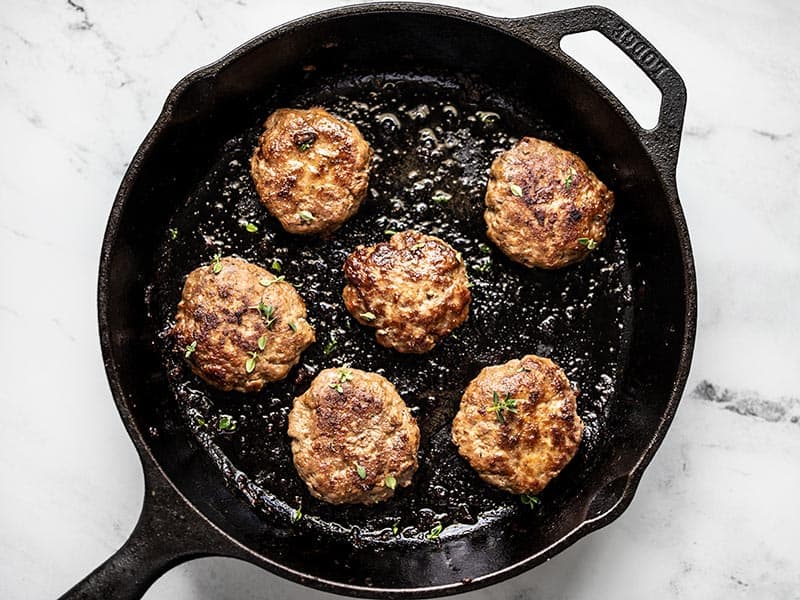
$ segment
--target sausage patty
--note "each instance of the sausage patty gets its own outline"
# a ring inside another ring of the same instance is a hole
[[[470,382],[461,399],[460,408],[453,421],[452,437],[460,453],[487,483],[514,494],[535,494],[541,491],[575,455],[581,440],[583,424],[576,412],[576,395],[563,371],[551,360],[528,354],[520,360],[512,360],[502,365],[486,367]]]
[[[410,230],[394,234],[389,241],[367,247],[359,246],[348,256],[344,264],[344,273],[348,282],[343,291],[344,302],[348,310],[360,323],[377,328],[376,339],[380,345],[405,353],[422,353],[430,351],[441,339],[463,323],[468,315],[471,298],[465,266],[459,253],[441,239]]]
[[[173,333],[193,372],[209,384],[225,391],[256,392],[265,384],[282,379],[299,360],[300,355],[315,339],[314,329],[306,320],[305,304],[292,285],[262,268],[239,258],[216,256],[212,264],[195,269],[187,277],[178,307]]]
[[[380,375],[346,367],[322,370],[312,382],[310,388],[295,400],[288,418],[288,434],[292,439],[291,445],[295,467],[312,495],[321,500],[335,504],[350,503],[372,504],[391,498],[397,486],[404,487],[409,485],[418,465],[419,430],[414,418],[392,384]]]
[[[355,125],[337,118],[321,108],[305,109],[278,109],[268,117],[251,160],[251,174],[260,197],[269,212],[278,219],[286,231],[297,234],[327,234],[337,229],[359,209],[367,191],[369,164],[372,151]]]
[[[580,261],[604,239],[608,217],[614,205],[614,195],[596,176],[579,157],[548,142],[530,137],[525,137],[509,150],[499,155],[492,164],[485,200],[486,206],[484,217],[488,227],[487,235],[508,257],[529,267],[555,269]]]

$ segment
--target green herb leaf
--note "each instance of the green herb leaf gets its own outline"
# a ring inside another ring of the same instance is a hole
[[[384,229],[384,234],[387,235],[392,236],[398,233],[398,231],[391,229],[386,229],[385,231]]]
[[[474,287],[474,283],[470,281],[467,281],[467,283],[465,285],[466,288],[469,289],[473,287]]]
[[[390,490],[395,490],[396,486],[396,478],[390,475],[385,478],[384,482],[387,488],[392,489]]]
[[[596,248],[598,244],[594,239],[584,237],[577,240],[579,244],[586,246],[588,250],[592,250]]]
[[[366,478],[366,468],[356,463],[356,470],[359,477],[362,480]]]
[[[522,189],[519,185],[512,183],[510,185],[509,183],[509,188],[512,194],[513,195],[517,197],[522,197],[523,195],[523,191]]]
[[[245,230],[250,233],[254,233],[258,231],[258,226],[255,224],[251,222],[246,222],[244,225]]]
[[[194,421],[201,427],[206,427],[207,424],[205,419],[203,417],[199,416],[195,416]]]
[[[414,251],[418,250],[424,247],[425,246],[425,242],[423,241],[421,242],[419,242],[410,247],[411,250]]]
[[[479,251],[483,254],[486,255],[490,255],[491,253],[491,248],[487,245],[481,242],[478,246]]]
[[[273,326],[277,318],[278,317],[274,316],[275,310],[274,306],[265,304],[262,299],[257,307],[264,319],[268,329],[272,329]]]
[[[264,351],[266,347],[267,343],[267,339],[265,335],[263,335],[258,338],[257,344],[260,351]]]
[[[186,359],[190,358],[192,354],[196,351],[197,345],[197,341],[195,340],[190,344],[185,347],[185,357]]]
[[[331,338],[329,342],[325,346],[323,350],[324,354],[327,355],[331,354],[334,350],[338,343],[335,337],[331,333]]]
[[[399,527],[400,521],[396,521],[392,526],[392,531],[393,535],[398,535],[399,531]]]
[[[291,522],[294,523],[298,522],[303,516],[302,512],[300,508],[299,508],[292,510],[291,517]]]
[[[502,424],[506,421],[502,411],[507,411],[515,413],[517,412],[517,404],[518,400],[511,398],[511,394],[507,392],[504,399],[501,400],[497,391],[493,391],[493,403],[489,410],[495,411],[498,422]]]
[[[171,240],[175,240],[177,238],[178,234],[178,229],[174,228],[169,228],[168,233],[169,231],[170,238]]]
[[[366,313],[361,313],[359,316],[363,319],[367,321],[372,321],[376,320],[376,316],[374,313],[370,312],[364,312]]]
[[[217,424],[218,430],[232,432],[236,430],[237,424],[233,417],[229,415],[224,414],[219,417]]]
[[[249,374],[255,370],[256,362],[258,356],[258,352],[251,352],[250,357],[246,362],[246,372]]]
[[[343,393],[343,388],[341,384],[342,383],[332,383],[327,386],[341,394]]]
[[[301,219],[307,222],[310,222],[316,220],[316,218],[310,211],[306,210],[302,210],[297,213],[297,214],[300,218]]]
[[[298,331],[298,327],[296,323],[294,322],[289,322],[288,324],[291,330],[296,333]]]
[[[476,271],[483,273],[488,272],[492,265],[491,259],[485,258],[486,259],[481,259],[477,262],[472,265],[472,268]]]
[[[309,141],[304,142],[298,146],[299,151],[301,152],[305,152],[309,150],[313,144],[313,140],[309,140]]]
[[[430,530],[426,535],[426,539],[430,540],[434,540],[438,539],[443,529],[442,524],[438,524]]]
[[[221,257],[220,253],[216,253],[212,258],[212,272],[217,275],[222,269]]]
[[[432,196],[432,202],[439,204],[443,204],[447,203],[452,199],[452,195],[442,190],[436,190]]]
[[[272,263],[271,264],[271,269],[276,272],[279,273],[281,272],[282,268],[281,262],[277,259],[273,259]]]
[[[346,367],[342,367],[338,369],[339,382],[342,383],[350,381],[353,379],[353,375],[352,370]]]
[[[528,506],[532,509],[537,505],[540,504],[540,499],[536,496],[525,493],[520,496],[521,503]]]
[[[271,279],[265,277],[259,280],[260,285],[267,287],[275,283],[281,282],[285,281],[285,276],[281,275],[282,276],[274,277]]]
[[[565,179],[564,184],[565,190],[568,190],[571,186],[572,185],[574,176],[578,173],[576,171],[574,168],[570,167],[570,171]]]

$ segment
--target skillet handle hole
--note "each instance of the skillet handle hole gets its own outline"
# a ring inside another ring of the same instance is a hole
[[[644,72],[615,45],[602,34],[597,31],[586,31],[564,36],[560,42],[561,49],[587,69],[613,93],[628,110],[641,127],[648,130],[655,128],[658,123],[662,97],[662,93]]]

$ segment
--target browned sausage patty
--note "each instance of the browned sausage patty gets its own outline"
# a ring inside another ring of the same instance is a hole
[[[392,384],[380,375],[344,367],[323,370],[312,382],[310,388],[295,400],[288,419],[288,434],[292,439],[291,445],[296,469],[314,497],[334,504],[351,503],[371,504],[391,498],[397,486],[404,487],[409,485],[418,465],[419,430],[414,418]]]
[[[315,340],[314,329],[306,320],[305,304],[292,285],[262,268],[235,257],[215,258],[211,265],[201,267],[191,272],[186,280],[178,307],[173,332],[194,373],[211,385],[225,391],[255,392],[261,389],[264,384],[282,379],[299,360],[300,354]]]
[[[356,126],[335,117],[322,108],[306,109],[280,109],[269,115],[251,160],[251,174],[262,202],[288,232],[298,234],[326,234],[336,230],[359,209],[367,191],[369,164],[372,152]]]
[[[614,196],[579,157],[548,142],[526,136],[512,148],[498,156],[492,164],[485,200],[486,206],[484,217],[488,227],[487,235],[508,257],[529,267],[552,269],[563,267],[581,260],[604,239],[608,217],[614,205]]]
[[[471,299],[465,267],[459,253],[441,239],[410,230],[394,234],[389,241],[367,247],[359,246],[349,255],[344,264],[344,271],[347,283],[342,295],[347,309],[360,323],[377,328],[376,337],[379,344],[406,353],[422,353],[430,351],[441,339],[463,323],[467,318]]]
[[[486,367],[472,380],[464,393],[452,426],[452,437],[460,453],[486,482],[514,494],[535,494],[541,491],[575,455],[581,440],[583,424],[576,412],[576,397],[564,372],[551,360],[528,354],[520,360],[512,360],[502,365]]]

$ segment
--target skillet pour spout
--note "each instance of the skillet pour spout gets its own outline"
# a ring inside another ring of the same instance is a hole
[[[443,596],[486,586],[531,569],[620,515],[630,503],[638,483],[673,418],[688,375],[695,334],[696,288],[690,241],[677,194],[675,174],[686,100],[684,83],[666,59],[630,25],[608,8],[586,7],[515,19],[497,18],[450,7],[408,3],[354,5],[315,14],[275,28],[183,79],[168,97],[164,109],[130,164],[112,207],[102,249],[98,290],[99,329],[106,371],[115,402],[143,464],[146,486],[142,516],[124,547],[61,598],[139,598],[162,573],[185,560],[209,555],[237,557],[306,586],[349,596],[391,598]],[[300,281],[321,341],[304,354],[302,368],[311,373],[349,361],[363,369],[383,369],[418,415],[421,433],[420,466],[413,484],[379,507],[329,507],[307,495],[293,470],[285,429],[285,413],[307,380],[298,370],[257,397],[218,394],[184,374],[166,335],[186,273],[211,257],[204,236],[218,240],[225,251],[264,265],[280,259],[288,277]],[[528,353],[551,356],[580,388],[579,411],[587,427],[578,456],[543,493],[537,511],[485,485],[462,462],[449,440],[449,424],[464,386],[481,368]],[[481,258],[483,195],[490,158],[525,134],[549,139],[581,156],[617,196],[606,241],[581,264],[546,274],[514,265],[496,251]],[[423,357],[399,357],[375,346],[369,332],[349,323],[338,296],[344,281],[335,266],[355,244],[380,242],[382,230],[412,226],[447,240],[483,269],[472,270],[474,311],[457,336]],[[297,242],[260,209],[246,166],[265,116],[280,106],[327,107],[356,123],[376,153],[368,197],[361,211],[328,240]],[[603,84],[559,48],[562,36],[587,30],[600,31],[644,71],[662,93],[658,125],[645,131]],[[451,158],[436,185],[456,192],[447,207],[429,201],[432,188],[409,184],[408,173],[435,169]],[[200,428],[191,415],[224,409],[241,417],[236,436]],[[260,219],[259,237],[243,233],[239,219]],[[419,128],[428,128],[441,143],[420,142]],[[439,521],[444,527],[437,540],[425,533]],[[499,114],[498,123],[484,123],[476,114]],[[295,524],[290,516],[299,505],[305,517]],[[416,121],[422,105],[432,123]],[[175,242],[166,232],[174,228],[185,233]],[[399,516],[403,533],[391,534]],[[332,352],[323,352],[332,339],[338,340]]]

